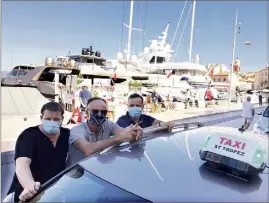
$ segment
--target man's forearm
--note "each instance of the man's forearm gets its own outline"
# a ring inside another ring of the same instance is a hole
[[[28,164],[18,164],[20,165],[16,165],[16,174],[20,183],[24,189],[25,188],[31,187],[31,185],[35,182],[32,175],[30,168]]]
[[[167,122],[164,122],[156,119],[153,123],[153,126],[156,127],[163,127],[168,126]]]
[[[97,152],[99,152],[107,148],[108,147],[112,146],[116,144],[120,143],[120,142],[117,136],[113,137],[111,137],[111,138],[95,142],[96,143],[89,143],[89,145],[86,155],[89,156]]]

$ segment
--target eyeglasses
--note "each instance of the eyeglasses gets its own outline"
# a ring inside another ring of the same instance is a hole
[[[92,111],[94,114],[98,114],[99,112],[104,115],[106,115],[108,111],[106,110],[92,109]]]

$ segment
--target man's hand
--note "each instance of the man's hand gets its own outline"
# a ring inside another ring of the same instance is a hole
[[[134,125],[133,124],[128,127],[124,129],[123,133],[121,133],[121,134],[117,136],[118,141],[121,142],[131,142],[135,140],[138,140],[142,135],[142,128],[139,127],[138,124]]]
[[[172,122],[167,122],[168,130],[172,130],[174,127],[174,123]]]
[[[32,182],[34,183],[30,185],[26,188],[24,188],[23,192],[20,194],[19,199],[24,202],[27,200],[31,199],[37,192],[39,189],[41,184],[38,182]]]
[[[135,132],[137,132],[137,134],[135,140],[138,140],[142,137],[143,133],[143,129],[137,124],[139,123],[136,124],[131,126],[131,130]]]
[[[174,128],[174,123],[172,122],[160,122],[160,126],[163,127],[167,127],[168,130],[172,130],[173,126]]]

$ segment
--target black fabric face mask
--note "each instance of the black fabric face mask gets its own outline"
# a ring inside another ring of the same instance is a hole
[[[96,126],[100,126],[107,120],[106,116],[107,114],[107,110],[92,110],[91,114],[90,112],[90,117],[89,122],[94,125]]]

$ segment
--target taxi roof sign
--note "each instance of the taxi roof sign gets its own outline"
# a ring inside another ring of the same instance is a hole
[[[246,136],[240,136],[229,134],[221,133],[216,134],[213,136],[208,136],[205,140],[203,147],[201,150],[203,152],[210,152],[216,154],[246,163],[252,166],[253,167],[258,169],[264,166],[264,164],[267,164],[265,160],[266,153],[265,149],[263,149],[259,142],[252,139],[250,139]]]

